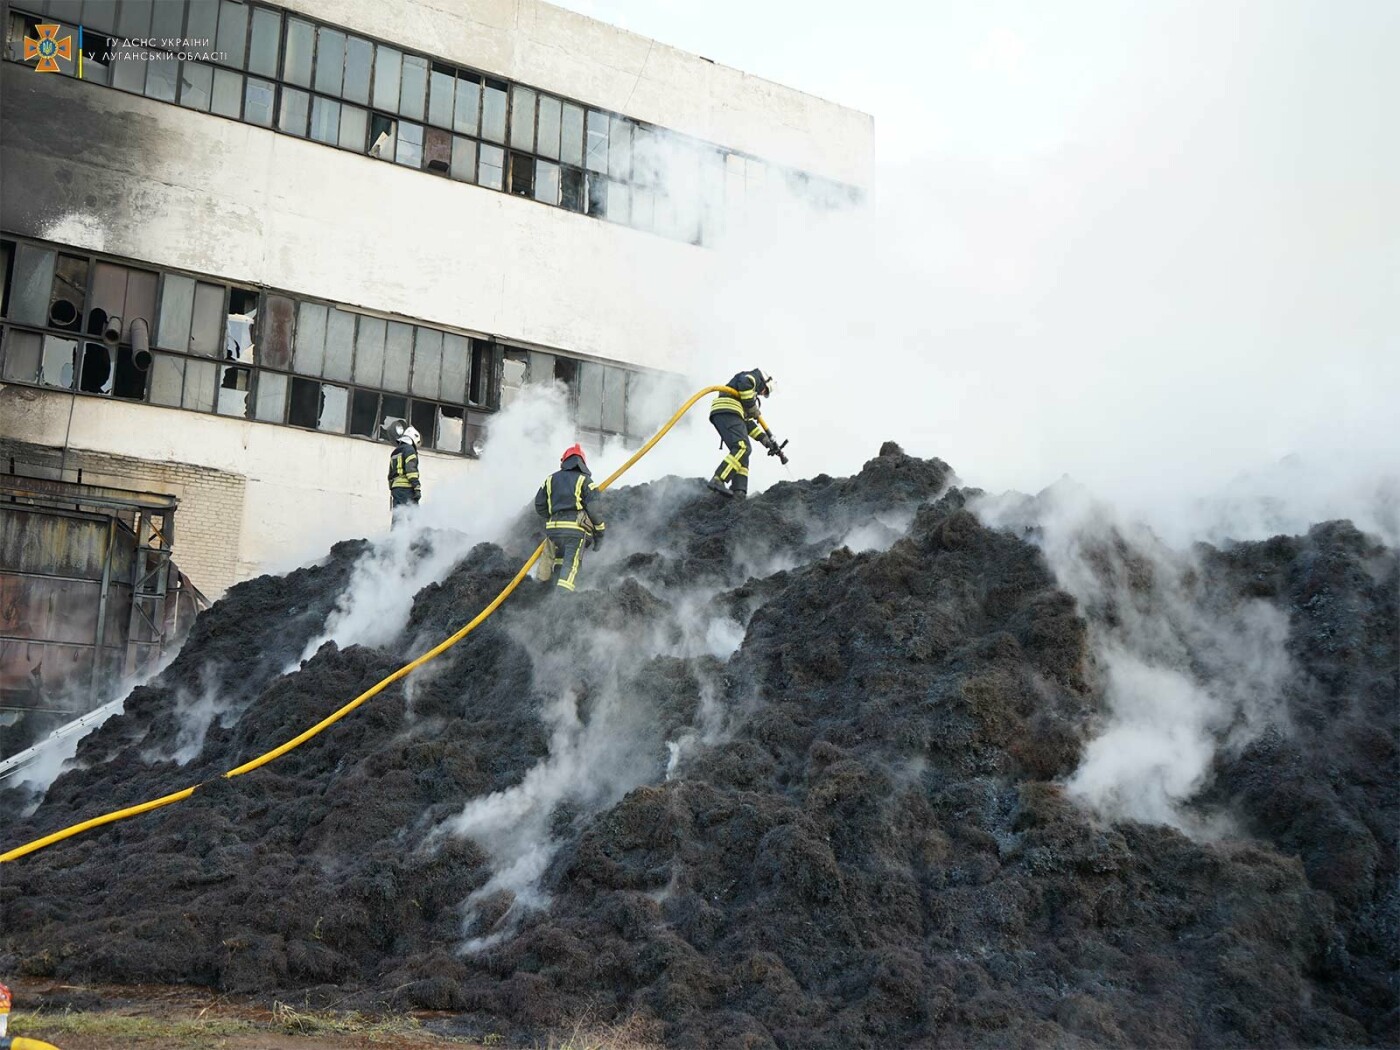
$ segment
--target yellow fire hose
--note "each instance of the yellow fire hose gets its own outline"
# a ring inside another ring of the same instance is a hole
[[[397,670],[313,726],[277,747],[224,773],[221,778],[228,779],[249,773],[289,752],[319,734],[392,684],[433,659],[462,640],[494,613],[527,575],[544,550],[542,542],[508,584],[485,609],[455,633],[428,651]],[[0,855],[0,863],[8,863],[88,830],[154,810],[187,799],[206,781],[174,793],[86,820],[16,847]],[[598,489],[606,489],[654,447],[695,403],[707,394],[723,392],[738,397],[738,392],[726,386],[711,386],[697,392],[637,451],[599,485]],[[767,424],[759,417],[760,424],[768,431]]]

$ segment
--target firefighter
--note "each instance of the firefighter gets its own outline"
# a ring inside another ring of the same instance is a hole
[[[786,464],[786,456],[760,419],[761,397],[772,396],[773,377],[757,368],[734,376],[726,385],[738,392],[737,397],[723,392],[716,396],[710,406],[710,419],[728,452],[709,481],[707,487],[727,497],[743,499],[747,496],[750,452],[754,441],[762,443],[771,455],[777,455]]]
[[[562,453],[559,470],[548,477],[538,491],[535,500],[536,511],[544,521],[549,546],[545,556],[552,557],[552,577],[556,577],[556,587],[572,593],[575,589],[583,550],[587,545],[598,550],[604,537],[605,525],[598,513],[595,501],[596,490],[581,446],[575,443]]]
[[[417,505],[421,500],[421,485],[417,447],[422,438],[419,432],[410,424],[399,434],[398,442],[389,459],[388,480],[392,514],[391,527],[398,525],[409,514],[409,508]]]

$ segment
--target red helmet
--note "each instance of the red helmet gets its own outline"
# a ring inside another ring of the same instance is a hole
[[[581,445],[576,443],[564,451],[560,459],[561,464],[570,458],[576,456],[582,460],[586,464],[586,458]]]

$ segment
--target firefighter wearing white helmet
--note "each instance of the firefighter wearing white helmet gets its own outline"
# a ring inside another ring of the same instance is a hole
[[[417,446],[421,441],[421,434],[411,425],[403,428],[398,437],[396,446],[391,454],[389,462],[388,479],[391,504],[392,524],[398,525],[409,512],[409,508],[417,505],[421,499],[421,484]]]
[[[709,488],[729,498],[745,498],[748,492],[749,460],[753,442],[757,441],[786,464],[787,458],[761,418],[761,397],[770,396],[773,388],[773,377],[759,368],[734,375],[726,385],[736,391],[736,395],[721,392],[710,405],[710,419],[728,452],[707,484]]]

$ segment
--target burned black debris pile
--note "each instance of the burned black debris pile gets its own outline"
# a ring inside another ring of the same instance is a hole
[[[945,463],[915,459],[887,443],[856,477],[783,483],[744,503],[721,502],[695,480],[669,479],[608,494],[609,545],[586,564],[583,590],[559,597],[532,579],[470,639],[310,742],[255,774],[203,788],[189,801],[67,841],[2,869],[0,970],[94,980],[189,982],[300,1001],[456,1010],[464,1025],[537,1033],[575,1020],[641,1018],[667,1046],[740,1047],[1391,1045],[1396,1041],[1397,807],[1396,555],[1337,522],[1300,537],[1200,552],[1222,595],[1272,602],[1288,615],[1295,666],[1278,725],[1220,758],[1202,802],[1229,814],[1235,832],[1203,842],[1166,827],[1093,818],[1062,787],[1107,715],[1089,624],[1026,537],[981,525]],[[326,645],[294,664],[344,590],[359,546],[341,546],[321,568],[238,586],[202,620],[178,661],[89,739],[31,816],[5,806],[0,841],[9,846],[97,813],[206,779],[289,738],[463,623],[501,589],[535,540],[525,532],[508,549],[482,544],[421,593],[397,642],[383,648]],[[211,708],[196,742],[180,727]]]

